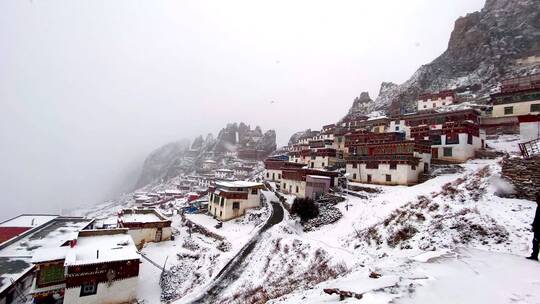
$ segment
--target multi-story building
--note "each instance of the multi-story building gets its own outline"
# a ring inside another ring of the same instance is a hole
[[[264,180],[274,182],[279,185],[281,183],[282,173],[283,170],[298,168],[301,168],[305,166],[303,163],[299,163],[291,162],[279,159],[269,158],[264,161],[265,169],[263,176]]]
[[[339,175],[337,172],[299,168],[291,168],[282,170],[281,190],[285,193],[294,195],[300,198],[310,197],[315,198],[319,196],[332,187],[337,184],[337,179]],[[323,182],[326,185],[322,185]]]
[[[306,164],[309,168],[316,169],[321,169],[334,166],[336,163],[337,157],[337,153],[336,149],[330,148],[322,148],[320,149],[305,150],[300,152],[301,160],[300,162]]]
[[[389,128],[391,130],[398,130],[405,133],[405,138],[419,141],[423,140],[427,140],[431,141],[432,152],[432,160],[438,159],[447,161],[462,162],[474,157],[476,151],[484,148],[485,142],[485,134],[480,129],[479,119],[480,115],[478,111],[473,109],[448,112],[433,112],[410,114],[397,116],[392,118]]]
[[[503,81],[499,93],[491,95],[491,99],[493,104],[492,117],[496,118],[517,116],[535,114],[540,114],[540,74],[510,79]]]
[[[449,105],[454,104],[456,99],[456,93],[452,90],[445,90],[447,91],[442,91],[433,94],[429,93],[424,94],[420,95],[417,104],[417,110],[419,111],[430,110]]]
[[[421,174],[428,172],[431,160],[430,147],[429,143],[409,140],[403,140],[399,141],[391,141],[375,143],[368,142],[356,145],[347,157],[346,171],[348,175],[348,179],[355,182],[381,184],[394,185],[410,185],[418,183]]]
[[[265,186],[261,183],[242,181],[221,182],[221,181],[214,184],[216,185],[209,188],[209,213],[219,219],[225,221],[244,215],[246,210],[250,208],[260,207],[260,192]]]

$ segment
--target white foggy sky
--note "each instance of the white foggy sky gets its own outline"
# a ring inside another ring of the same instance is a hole
[[[445,50],[455,19],[482,8],[485,0],[468,0],[288,1],[251,1],[17,0],[1,0],[0,5],[0,219],[22,212],[58,212],[61,207],[100,202],[136,170],[148,152],[167,142],[217,131],[228,122],[239,121],[277,130],[278,144],[285,144],[292,132],[334,122],[343,116],[350,106],[354,97],[367,90],[374,99],[382,81],[404,82],[422,64],[428,63]]]

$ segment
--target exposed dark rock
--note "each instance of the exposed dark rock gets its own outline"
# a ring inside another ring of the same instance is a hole
[[[369,110],[383,110],[388,111],[391,107],[406,112],[414,110],[418,95],[427,92],[436,92],[448,89],[469,90],[481,99],[485,100],[491,90],[496,88],[501,80],[515,76],[529,74],[540,71],[539,65],[526,66],[518,65],[516,59],[520,58],[530,50],[538,47],[540,43],[540,13],[538,0],[488,0],[481,11],[469,14],[456,20],[453,32],[450,37],[447,50],[432,62],[419,68],[408,81],[398,86],[388,86],[385,82],[381,87],[381,92]]]

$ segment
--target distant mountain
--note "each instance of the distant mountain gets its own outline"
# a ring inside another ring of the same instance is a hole
[[[412,111],[415,107],[414,102],[420,94],[427,92],[436,92],[448,89],[456,89],[460,91],[468,91],[481,99],[487,97],[492,90],[497,87],[500,81],[513,76],[524,75],[540,72],[540,65],[521,65],[516,60],[532,52],[540,53],[540,0],[487,0],[484,7],[481,11],[469,14],[456,20],[454,28],[450,37],[447,50],[432,62],[420,67],[409,80],[400,85],[386,82],[382,84],[379,94],[375,101],[369,101],[361,96],[354,101],[351,111],[357,111],[366,114],[376,110],[387,112],[391,108],[400,109],[406,112]]]
[[[153,182],[160,182],[172,178],[181,174],[190,174],[200,170],[202,163],[205,159],[213,159],[218,160],[229,152],[233,153],[244,150],[262,151],[262,155],[268,155],[276,149],[276,134],[274,130],[269,130],[263,133],[260,127],[256,126],[253,130],[250,126],[241,122],[239,123],[229,123],[225,128],[221,129],[217,137],[215,139],[212,134],[208,134],[205,138],[199,136],[190,144],[188,140],[184,140],[177,142],[167,144],[155,150],[148,156],[144,162],[142,170],[135,188],[137,189]]]

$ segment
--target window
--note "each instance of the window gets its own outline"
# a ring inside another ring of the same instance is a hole
[[[311,166],[310,164],[311,168],[314,168],[314,162],[311,162]]]
[[[269,172],[267,172],[266,175],[267,178],[269,178]]]
[[[395,131],[399,131],[399,126],[396,126],[395,129]]]
[[[235,209],[239,209],[240,207],[240,202],[233,202],[232,208]]]
[[[357,175],[355,172],[353,175],[353,180],[356,180],[357,179]]]
[[[86,296],[93,295],[97,293],[97,282],[91,282],[87,283],[83,283],[81,286],[80,297]]]
[[[325,167],[325,163],[323,161],[322,166],[323,167]]]
[[[285,184],[284,182],[283,187],[286,191],[287,186],[286,182]]]
[[[391,163],[390,166],[391,171],[392,170],[396,170],[397,168],[397,163]]]
[[[224,199],[225,198],[221,197],[220,202],[220,206],[223,207],[224,205]]]
[[[423,108],[427,108],[427,105],[424,105]]]
[[[443,150],[443,156],[446,157],[452,157],[452,148],[450,147],[445,147]]]
[[[432,135],[430,136],[431,144],[434,145],[441,145],[442,141],[441,140],[441,136],[439,135]]]
[[[391,175],[387,174],[386,176],[386,180],[387,182],[391,182]]]
[[[533,112],[540,112],[540,104],[531,104],[530,107],[530,111]]]
[[[473,138],[472,134],[468,134],[467,143],[467,144],[472,145],[473,143]]]
[[[64,267],[63,267],[59,265],[54,265],[54,264],[50,266],[42,266],[39,272],[38,281],[38,285],[47,284],[64,281]]]
[[[436,103],[433,103],[433,108],[436,108]]]
[[[220,217],[222,217],[222,211],[220,211]]]
[[[272,173],[272,180],[275,180],[275,173]]]
[[[504,113],[505,115],[509,115],[513,114],[513,106],[508,106],[510,107],[504,107]]]
[[[372,179],[372,176],[368,174],[367,177],[367,182],[370,183],[371,183]]]
[[[278,179],[281,179],[281,175],[282,174],[278,173]]]
[[[414,170],[416,170],[416,165],[411,165],[411,169]]]
[[[256,195],[258,193],[258,189],[256,188],[252,188],[251,193],[252,195]]]
[[[446,135],[446,143],[447,145],[452,144],[459,144],[459,134],[453,133],[454,134],[450,134]]]
[[[299,191],[299,187],[297,185],[296,187],[296,193],[300,192]]]
[[[357,163],[353,163],[352,166],[353,169],[355,169],[359,166],[358,165]]]

